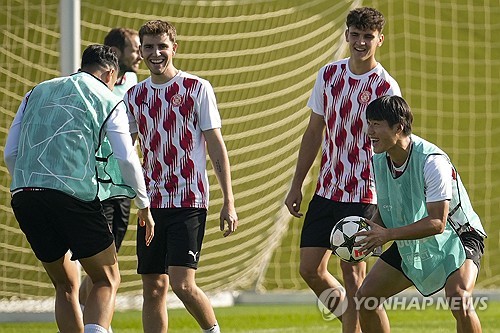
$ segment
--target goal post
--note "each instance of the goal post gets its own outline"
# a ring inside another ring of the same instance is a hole
[[[80,0],[60,0],[60,8],[59,12],[60,20],[60,59],[61,75],[69,75],[75,72],[80,67],[81,51],[81,33],[80,24],[81,20],[80,15]]]

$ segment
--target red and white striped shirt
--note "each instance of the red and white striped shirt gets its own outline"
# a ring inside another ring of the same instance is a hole
[[[380,64],[370,71],[362,75],[355,75],[349,69],[348,58],[325,65],[320,69],[317,79],[307,106],[311,108],[315,113],[324,116],[326,127],[322,148],[321,166],[315,194],[335,201],[346,202],[376,203],[376,198],[373,173],[371,166],[372,148],[367,133],[367,123],[365,115],[366,108],[370,102],[379,97],[386,95],[401,95],[400,89],[397,83]]]
[[[151,204],[151,208],[174,208],[181,207],[208,208],[209,195],[206,168],[206,155],[205,140],[202,132],[208,130],[221,127],[221,120],[216,103],[216,99],[212,86],[208,81],[187,73],[179,71],[177,75],[166,83],[160,85],[152,83],[150,77],[129,89],[124,98],[127,107],[134,117],[136,121],[137,128],[131,127],[131,133],[138,132],[143,158],[143,170],[148,194]]]

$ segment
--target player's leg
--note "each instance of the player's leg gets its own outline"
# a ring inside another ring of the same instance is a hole
[[[301,233],[300,248],[300,259],[299,272],[301,276],[314,293],[319,297],[324,292],[330,289],[340,289],[341,285],[337,279],[328,271],[328,263],[331,257],[330,242],[330,234],[336,221],[336,203],[317,195],[315,195],[309,204],[302,229]],[[343,299],[345,295],[342,287],[342,292],[338,295]],[[320,298],[321,302],[329,302]],[[332,305],[324,304],[328,308]],[[337,301],[331,304],[339,304]],[[334,309],[329,309],[334,313]],[[341,320],[343,319],[337,316]]]
[[[115,246],[113,242],[104,250],[93,256],[85,258],[80,258],[79,260],[87,274],[92,281],[93,285],[88,296],[84,312],[84,324],[96,324],[108,330],[113,316],[117,291],[120,283],[120,277]]]
[[[319,247],[304,247],[300,249],[300,259],[299,272],[301,276],[314,293],[319,297],[325,290],[332,288],[338,288],[342,286],[336,278],[331,275],[327,268],[328,268],[328,262],[331,256],[331,250]]]
[[[347,307],[342,317],[343,329],[343,333],[352,332],[360,332],[361,328],[359,322],[359,314],[356,308],[354,298],[366,275],[366,262],[351,263],[340,261],[340,266],[342,271],[344,286],[346,291]]]
[[[207,210],[203,209],[191,208],[186,208],[173,211],[169,220],[167,257],[168,267],[168,272],[172,289],[204,331],[213,328],[213,332],[218,332],[218,327],[214,311],[207,296],[197,285],[195,281],[195,273],[198,266],[205,230]]]
[[[113,315],[116,295],[120,280],[116,252],[113,237],[102,211],[102,206],[98,199],[88,203],[63,194],[59,192],[57,200],[62,204],[55,214],[57,214],[58,229],[63,233],[72,253],[72,260],[79,260],[83,268],[93,283],[86,304],[83,317],[86,332],[90,326],[100,330],[108,330]]]
[[[480,267],[480,260],[484,252],[484,239],[475,231],[461,233],[460,238],[465,249],[466,259],[463,265],[448,278],[445,287],[445,291],[449,306],[457,323],[457,332],[481,332],[481,324],[473,305],[472,294]]]
[[[11,202],[14,213],[21,229],[26,236],[36,256],[42,263],[56,290],[55,315],[59,330],[63,332],[81,332],[83,328],[82,314],[78,304],[78,273],[76,264],[70,261],[69,248],[66,236],[57,223],[57,213],[65,209],[65,202],[59,200],[60,194],[54,191],[47,190],[45,191],[24,191],[14,194]]]
[[[114,199],[109,199],[101,202],[101,203],[105,217],[110,229],[114,235],[113,224],[115,212],[116,211],[115,206]],[[89,294],[93,286],[92,281],[86,274],[82,280],[80,285],[79,294],[79,301],[83,309],[86,303]],[[116,244],[116,238],[115,240],[115,246]],[[118,252],[118,245],[117,250]]]
[[[155,221],[154,229],[155,235],[148,247],[145,242],[146,227],[142,227],[138,224],[136,243],[137,249],[138,267],[137,271],[141,276],[143,287],[142,324],[144,333],[166,333],[168,328],[167,303],[167,295],[169,284],[169,277],[167,273],[166,261],[167,255],[167,243],[166,234],[170,218],[170,213],[171,209],[151,209],[151,213]]]
[[[167,301],[167,295],[169,283],[169,276],[166,274],[141,274],[143,286],[142,324],[144,333],[166,333],[168,328]]]
[[[70,254],[69,252],[58,260],[49,263],[43,262],[42,263],[52,282],[56,290],[55,311],[55,316],[58,328],[60,332],[79,333],[83,331],[83,321],[82,314],[78,302],[78,284],[79,280],[77,264],[70,260]]]
[[[481,325],[478,317],[473,305],[472,294],[477,276],[478,269],[472,260],[466,259],[464,263],[459,269],[450,275],[445,286],[445,292],[451,311],[457,322],[457,332],[472,332],[470,333],[481,332]]]
[[[401,258],[394,242],[390,248],[383,253],[370,270],[356,294],[356,306],[359,314],[362,333],[367,333],[374,332],[379,333],[390,332],[390,326],[388,318],[384,308],[381,304],[388,298],[411,286],[412,284],[401,271]],[[373,302],[374,298],[378,299],[379,306],[374,309]],[[369,306],[364,306],[363,300],[370,300]]]
[[[175,266],[169,266],[170,283],[173,291],[183,303],[186,308],[195,319],[203,330],[207,330],[213,327],[217,324],[215,313],[209,300],[205,294],[197,285],[195,281],[195,269],[187,267]]]
[[[359,322],[359,312],[357,311],[354,298],[366,275],[366,262],[348,263],[340,260],[340,265],[342,272],[343,281],[346,292],[347,304],[347,308],[342,316],[343,330],[344,333],[353,332],[360,332],[361,328]],[[348,216],[359,216],[367,218],[371,218],[375,212],[376,206],[371,204],[357,203],[337,203],[335,209],[336,213],[335,220],[337,221]]]
[[[80,284],[79,293],[79,302],[82,308],[83,309],[86,303],[86,301],[91,290],[93,285],[91,280],[86,274],[82,279]]]

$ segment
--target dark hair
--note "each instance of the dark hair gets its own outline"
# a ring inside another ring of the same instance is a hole
[[[97,44],[92,44],[87,47],[82,54],[81,67],[82,71],[86,68],[98,66],[108,69],[110,67],[116,70],[119,70],[119,65],[117,57],[114,51],[109,46]]]
[[[168,22],[159,20],[147,21],[140,29],[139,32],[139,37],[142,44],[144,34],[145,35],[156,35],[167,34],[172,43],[176,43],[176,29],[173,25]]]
[[[373,8],[367,7],[362,7],[351,10],[348,15],[346,21],[347,28],[353,26],[358,29],[363,30],[376,30],[382,33],[385,23],[385,19],[382,13],[377,10]]]
[[[367,106],[366,115],[367,120],[372,120],[387,121],[389,126],[392,127],[396,124],[401,124],[403,128],[403,133],[406,135],[411,135],[412,129],[413,115],[409,106],[405,100],[401,97],[393,95],[395,96],[383,96],[374,100]]]
[[[138,35],[138,32],[136,30],[127,28],[114,28],[108,32],[104,39],[104,45],[115,47],[122,51],[124,50],[129,37]]]

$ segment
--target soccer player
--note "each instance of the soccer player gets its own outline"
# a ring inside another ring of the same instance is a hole
[[[449,306],[457,322],[457,332],[481,332],[480,321],[473,307],[471,297],[480,266],[480,259],[483,254],[486,234],[478,216],[474,211],[465,188],[457,171],[446,154],[439,147],[411,133],[413,116],[409,106],[403,98],[396,96],[384,96],[370,103],[367,109],[368,131],[374,150],[373,162],[378,203],[376,213],[368,223],[372,230],[358,233],[367,237],[359,242],[364,244],[360,251],[369,251],[390,241],[395,242],[382,254],[368,274],[356,296],[359,301],[363,297],[385,299],[413,285],[425,296],[431,295],[444,287]],[[390,332],[390,325],[383,306],[376,308],[360,305],[360,319],[363,332]]]
[[[139,52],[140,41],[137,31],[129,28],[113,28],[106,36],[104,40],[104,45],[110,46],[117,56],[119,64],[119,68],[117,80],[112,92],[122,100],[126,91],[138,82],[137,73],[141,59]],[[106,218],[114,237],[117,252],[119,251],[128,226],[130,214],[131,200],[126,197],[114,197],[101,201]],[[88,277],[84,277],[81,284],[79,297],[81,306],[84,306],[90,290],[92,286],[92,282]]]
[[[302,139],[295,173],[285,203],[290,213],[296,217],[301,217],[302,194],[301,189],[304,180],[315,159],[319,149],[322,144],[321,165],[315,194],[309,205],[302,230],[300,245],[300,274],[318,297],[326,290],[335,288],[347,296],[349,306],[341,317],[343,332],[360,332],[358,314],[354,306],[353,297],[361,284],[366,273],[366,263],[362,262],[355,264],[340,262],[345,288],[345,294],[338,280],[328,272],[327,267],[331,254],[329,236],[336,222],[349,215],[371,217],[375,209],[376,199],[370,162],[372,153],[370,141],[366,133],[365,111],[369,102],[383,95],[400,95],[400,89],[397,83],[375,58],[376,50],[382,45],[384,38],[382,32],[385,22],[384,16],[376,9],[364,7],[351,10],[347,16],[345,36],[351,57],[330,63],[321,68],[307,105],[312,109],[310,120]]]
[[[13,211],[36,256],[42,263],[56,290],[55,316],[60,332],[104,333],[109,328],[113,313],[116,293],[120,281],[114,241],[104,216],[98,195],[102,191],[98,183],[104,179],[110,180],[103,189],[110,195],[122,194],[132,196],[137,194],[136,201],[140,223],[143,228],[144,243],[149,244],[154,234],[154,223],[149,208],[149,202],[138,156],[134,149],[129,130],[129,119],[123,102],[111,92],[118,75],[118,61],[114,52],[109,47],[102,45],[91,45],[83,52],[80,72],[40,83],[26,94],[14,119],[8,135],[4,155],[5,162],[12,177],[11,189]],[[79,278],[76,266],[71,260],[79,260],[82,266],[94,283],[89,295],[83,317],[78,300],[78,286]],[[113,158],[97,158],[95,154],[101,148],[112,148]],[[108,140],[110,146],[102,146]],[[98,173],[106,168],[106,174]]]
[[[206,171],[206,148],[223,194],[223,205],[220,214],[220,230],[228,226],[223,235],[227,236],[234,232],[238,223],[232,190],[228,154],[220,131],[221,121],[213,89],[208,81],[177,69],[172,62],[178,47],[175,27],[168,22],[157,20],[145,23],[139,30],[141,55],[150,72],[150,77],[139,83],[127,92],[125,99],[127,106],[136,119],[147,189],[155,222],[155,237],[150,246],[146,247],[141,233],[137,239],[138,271],[142,278],[144,303],[142,311],[144,332],[167,332],[167,310],[165,306],[169,284],[204,332],[220,332],[213,309],[206,295],[195,283],[195,271],[198,266],[205,227],[209,195]]]

